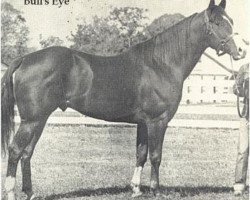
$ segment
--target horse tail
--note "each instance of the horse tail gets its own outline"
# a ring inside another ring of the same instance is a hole
[[[7,70],[1,80],[1,145],[2,155],[5,156],[9,145],[10,141],[14,134],[14,125],[15,127],[14,120],[14,107],[15,101],[13,87],[13,74],[17,68],[21,65],[22,61],[22,58],[19,58],[12,63]]]

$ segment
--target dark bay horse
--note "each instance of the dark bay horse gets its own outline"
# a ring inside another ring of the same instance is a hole
[[[40,137],[47,120],[51,113],[59,107],[64,110],[68,107],[72,108],[81,113],[92,117],[109,121],[134,123],[138,124],[137,141],[136,166],[132,180],[133,197],[140,195],[140,179],[143,167],[147,159],[148,153],[151,164],[151,175],[150,188],[154,194],[158,194],[159,180],[159,168],[161,161],[164,136],[169,122],[173,117],[179,105],[182,95],[183,82],[191,72],[206,48],[210,47],[216,50],[218,55],[229,54],[236,60],[243,58],[246,53],[236,40],[237,36],[233,29],[233,21],[225,12],[226,1],[222,0],[218,6],[211,0],[207,9],[203,12],[194,14],[149,40],[133,47],[128,51],[120,55],[109,57],[96,56],[62,47],[52,47],[32,53],[14,61],[2,79],[2,88],[1,92],[2,100],[2,126],[1,135],[3,148],[8,147],[8,164],[5,188],[9,200],[15,200],[14,190],[17,165],[21,158],[23,189],[30,200],[34,197],[32,189],[30,161],[35,147]],[[13,127],[14,107],[15,102],[20,113],[21,121],[17,134],[12,134]]]

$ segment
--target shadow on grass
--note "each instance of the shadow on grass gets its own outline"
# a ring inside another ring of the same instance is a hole
[[[112,187],[93,189],[81,189],[79,190],[66,193],[59,194],[55,194],[45,197],[45,200],[55,200],[63,198],[67,198],[82,197],[96,196],[107,195],[114,195],[124,193],[130,192],[131,188],[130,186],[126,186],[124,187]]]
[[[114,195],[131,192],[131,187],[128,185],[124,187],[112,187],[93,189],[83,189],[75,191],[67,192],[68,193],[55,194],[45,197],[45,200],[55,200],[63,198],[67,198],[86,197],[93,196],[110,195]],[[173,187],[162,187],[164,186],[160,187],[160,192],[166,195],[170,194],[179,193],[181,197],[190,196],[195,196],[200,194],[215,193],[228,193],[233,191],[233,188],[229,187],[213,187],[209,186],[199,187],[177,187],[179,186]],[[146,194],[150,192],[150,190],[148,186],[142,186],[141,188],[142,192]]]

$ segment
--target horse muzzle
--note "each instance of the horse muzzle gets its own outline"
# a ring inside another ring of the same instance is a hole
[[[247,51],[245,50],[239,49],[237,53],[238,54],[231,54],[231,55],[234,60],[238,60],[243,59],[246,57]]]
[[[234,60],[238,60],[243,59],[245,58],[247,53],[247,49],[249,45],[249,42],[243,39],[238,35],[235,38],[234,42],[235,42],[236,47],[235,51],[232,52],[231,55],[232,56]]]

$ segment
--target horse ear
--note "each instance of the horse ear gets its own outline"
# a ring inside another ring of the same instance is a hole
[[[219,5],[221,7],[224,9],[226,8],[226,0],[222,0]]]
[[[210,8],[214,6],[215,4],[215,0],[210,0],[210,2],[208,8]]]

